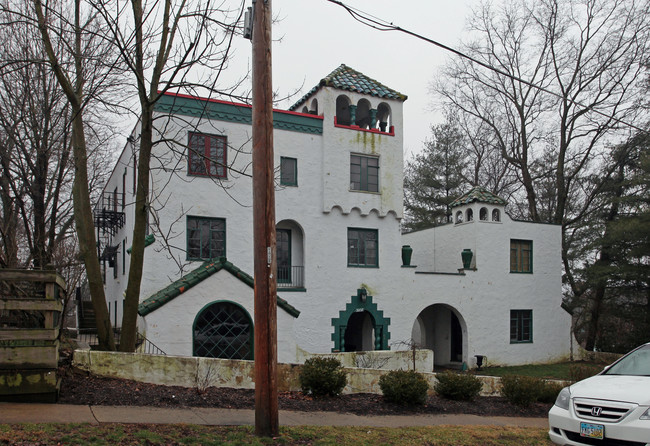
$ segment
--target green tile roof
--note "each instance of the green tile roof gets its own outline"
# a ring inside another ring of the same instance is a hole
[[[373,96],[383,98],[405,101],[407,96],[387,87],[375,80],[371,78],[343,64],[336,69],[324,78],[304,96],[297,102],[288,109],[294,111],[308,99],[312,95],[322,87],[326,86],[334,88]]]
[[[254,288],[254,279],[249,275],[228,261],[224,256],[214,261],[207,261],[197,268],[141,302],[138,308],[138,314],[145,316],[150,313],[161,307],[204,280],[223,269],[229,272],[233,275],[252,288]],[[293,317],[298,317],[301,312],[277,295],[277,305]]]
[[[452,202],[450,206],[455,207],[467,204],[474,202],[494,204],[502,205],[506,205],[506,201],[489,191],[485,188],[481,186],[476,186],[468,192],[463,195]]]

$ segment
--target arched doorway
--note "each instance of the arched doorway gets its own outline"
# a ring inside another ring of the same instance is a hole
[[[424,309],[415,320],[412,330],[412,340],[424,348],[434,350],[434,365],[456,367],[461,366],[463,362],[467,362],[467,326],[461,314],[454,307],[444,304],[434,304]]]
[[[352,314],[348,320],[344,338],[344,347],[346,352],[357,351],[367,351],[374,350],[374,340],[375,324],[374,319],[368,311],[361,312],[357,312]]]
[[[200,311],[193,324],[193,355],[197,356],[227,359],[253,359],[254,349],[254,333],[252,321],[247,311],[242,307],[232,302],[221,301],[211,303]]]
[[[331,337],[334,344],[332,352],[388,350],[390,318],[384,317],[383,312],[377,308],[377,304],[373,303],[373,296],[367,295],[366,289],[357,289],[357,295],[351,297],[350,302],[346,304],[345,310],[339,311],[339,317],[332,319],[333,332]]]

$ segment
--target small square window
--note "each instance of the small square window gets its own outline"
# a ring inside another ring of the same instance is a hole
[[[532,310],[510,310],[510,343],[533,343],[532,330]]]
[[[280,174],[280,184],[286,186],[298,186],[297,177],[297,159],[293,158],[285,157],[281,157]]]
[[[517,273],[533,273],[533,248],[532,241],[528,240],[519,240],[511,239],[510,244],[510,272]]]
[[[351,155],[350,162],[350,189],[356,191],[378,192],[379,172],[379,158],[359,155]]]
[[[227,178],[227,137],[190,132],[189,134],[188,157],[188,173],[191,175],[216,177],[219,178]]]
[[[348,266],[363,267],[378,267],[378,231],[373,229],[348,228]]]
[[[210,260],[225,256],[226,238],[226,228],[224,219],[216,218],[195,217],[187,216],[187,260]]]

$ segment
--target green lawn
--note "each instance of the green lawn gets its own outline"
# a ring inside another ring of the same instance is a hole
[[[90,425],[86,424],[21,424],[17,425],[0,425],[0,444],[23,445],[129,445],[137,444],[158,445],[178,444],[183,445],[322,445],[392,445],[473,446],[477,445],[488,446],[552,445],[544,429],[495,426],[440,426],[400,428],[345,427],[317,426],[281,427],[279,436],[275,438],[259,438],[254,435],[252,426],[145,425],[125,424]]]
[[[479,375],[497,376],[512,375],[520,375],[551,379],[556,379],[572,381],[577,381],[596,374],[603,370],[606,364],[602,364],[582,361],[575,361],[573,362],[564,362],[558,363],[500,367],[483,367],[481,371],[472,368],[472,373]]]

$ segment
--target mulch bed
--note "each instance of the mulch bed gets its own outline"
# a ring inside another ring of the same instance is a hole
[[[61,369],[62,383],[59,402],[64,404],[170,407],[203,407],[245,409],[254,409],[254,390],[219,387],[211,387],[202,392],[195,388],[149,384],[122,379],[98,377],[73,368]],[[511,404],[502,397],[479,397],[470,402],[449,400],[435,396],[429,397],[425,405],[420,407],[407,407],[384,402],[381,395],[363,393],[321,398],[316,398],[297,392],[282,392],[277,396],[280,410],[303,411],[327,411],[365,415],[453,414],[463,413],[490,416],[533,417],[546,417],[551,405],[538,403],[525,409]]]

